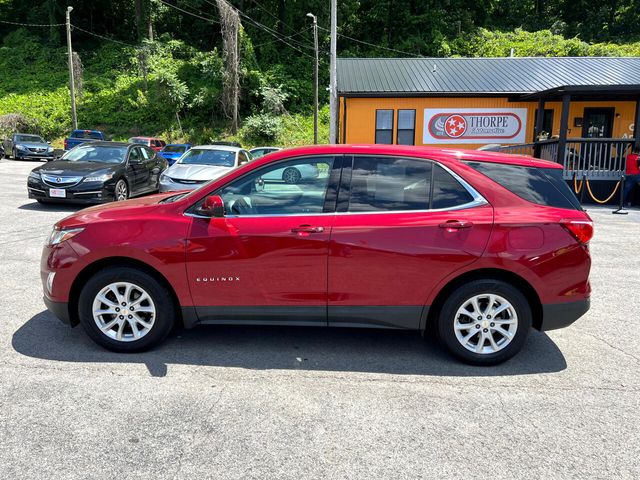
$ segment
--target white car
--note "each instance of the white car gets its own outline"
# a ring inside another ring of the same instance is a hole
[[[235,168],[252,160],[251,154],[246,150],[238,147],[222,145],[204,145],[193,147],[182,155],[173,165],[163,172],[160,178],[160,192],[164,192],[177,190],[194,189],[211,180],[221,177]]]
[[[309,181],[317,179],[319,175],[319,170],[316,164],[305,163],[296,166],[273,170],[261,177],[265,181],[269,182],[278,181],[283,181],[288,184],[297,184],[305,181]]]
[[[271,153],[282,150],[280,147],[270,147],[266,146],[268,147],[257,147],[249,150],[254,160],[255,159],[256,159]]]

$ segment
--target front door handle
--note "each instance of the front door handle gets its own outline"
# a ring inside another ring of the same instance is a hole
[[[451,230],[456,230],[460,229],[471,228],[473,225],[473,223],[469,221],[465,221],[449,220],[449,221],[439,224],[439,227]]]
[[[292,228],[291,231],[293,233],[320,233],[324,232],[324,227],[320,226],[313,226],[306,224],[304,224],[297,227]]]

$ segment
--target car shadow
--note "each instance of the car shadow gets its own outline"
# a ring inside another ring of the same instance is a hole
[[[33,202],[25,204],[19,206],[18,209],[23,210],[35,211],[58,212],[75,212],[82,209],[91,206],[89,205],[70,204],[56,203],[51,203],[43,204],[36,202]]]
[[[63,324],[47,311],[43,311],[30,319],[13,334],[12,347],[21,354],[38,359],[69,362],[130,363],[145,364],[150,374],[159,377],[167,375],[167,364],[177,364],[240,368],[262,370],[272,369],[352,372],[436,376],[507,376],[559,372],[566,368],[566,361],[555,343],[544,333],[532,331],[524,348],[516,357],[505,363],[494,367],[476,367],[463,364],[451,357],[432,339],[424,340],[415,332],[390,330],[307,327],[249,326],[200,326],[190,330],[181,330],[173,334],[160,346],[152,351],[136,354],[117,354],[103,349],[92,342],[84,333],[81,327],[71,328]]]

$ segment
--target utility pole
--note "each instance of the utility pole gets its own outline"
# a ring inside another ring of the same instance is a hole
[[[331,0],[331,17],[330,40],[330,143],[333,144],[337,143],[337,121],[338,113],[337,90],[337,68],[336,64],[337,50],[337,0]]]
[[[318,77],[319,59],[318,44],[317,21],[317,17],[311,13],[307,13],[307,17],[312,18],[313,22],[314,45],[315,51],[314,76],[314,144],[318,144]]]
[[[67,36],[68,58],[69,72],[70,88],[71,106],[72,126],[75,131],[77,128],[77,118],[75,96],[74,75],[72,46],[71,39],[71,31],[70,14],[74,7],[68,6],[66,12],[66,30]]]

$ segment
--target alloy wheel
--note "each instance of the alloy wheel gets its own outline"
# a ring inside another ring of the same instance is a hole
[[[294,168],[288,168],[284,170],[283,175],[283,179],[286,183],[290,184],[294,184],[298,183],[301,179],[301,175],[300,171]]]
[[[127,185],[123,180],[119,180],[116,185],[115,190],[115,197],[116,201],[120,201],[127,200],[128,196],[128,190]]]
[[[478,294],[464,301],[455,314],[454,327],[455,335],[459,343],[466,349],[477,354],[493,354],[507,347],[515,337],[518,326],[518,317],[514,306],[504,297],[494,294]]]
[[[131,342],[141,339],[150,332],[154,325],[156,317],[156,307],[150,295],[141,287],[129,282],[114,282],[102,288],[94,298],[92,310],[94,321],[102,333],[111,339],[122,342]]]

